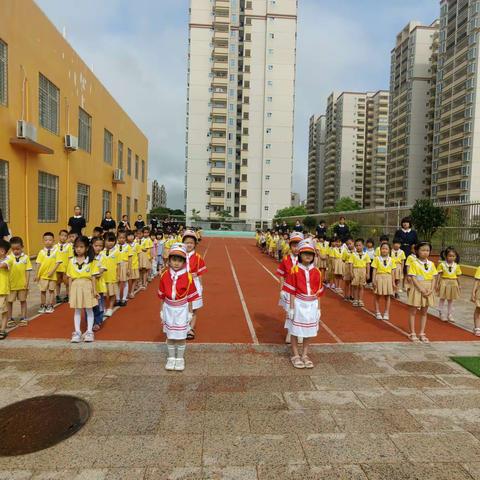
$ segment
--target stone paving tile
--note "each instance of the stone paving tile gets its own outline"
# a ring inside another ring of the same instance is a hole
[[[395,445],[386,434],[356,433],[335,433],[331,434],[316,434],[300,435],[301,442],[310,465],[333,464],[379,463],[386,462],[393,462],[399,458],[399,452]]]
[[[440,464],[422,463],[413,464],[405,463],[379,464],[365,464],[361,466],[367,475],[369,480],[460,480],[471,480],[471,477],[461,465],[453,463],[444,463]]]
[[[436,406],[443,408],[461,408],[463,409],[476,408],[480,406],[480,391],[476,391],[464,389],[453,389],[443,390],[437,389],[435,390],[424,390],[425,394],[435,402]]]
[[[81,376],[66,374],[37,374],[29,382],[24,385],[24,388],[37,387],[47,389],[52,388],[56,390],[95,390],[102,379],[105,375],[85,375]]]
[[[438,375],[436,376],[448,385],[448,386],[452,388],[469,389],[469,388],[473,389],[480,390],[480,378],[472,374],[460,375]]]
[[[248,413],[250,420],[250,426],[252,433],[261,434],[278,434],[301,433],[313,433],[336,432],[338,428],[330,412],[323,410],[290,410],[286,411],[269,412],[261,411],[251,411]]]
[[[381,388],[382,386],[374,376],[370,375],[318,375],[314,374],[311,379],[317,390],[349,390],[375,388]]]
[[[234,410],[251,410],[255,409],[262,410],[283,410],[287,408],[285,401],[281,393],[275,392],[254,392],[240,393],[234,392],[232,393],[223,393],[207,394],[206,405],[206,409],[215,411]]]
[[[254,466],[246,466],[244,467],[207,467],[203,469],[202,474],[202,479],[207,480],[257,480],[257,468]]]
[[[368,480],[360,466],[356,465],[344,465],[304,466],[293,465],[289,466],[272,467],[260,466],[257,468],[258,472],[258,480]]]
[[[472,431],[480,431],[480,408],[472,409],[466,409],[435,408],[431,409],[413,409],[409,410],[410,414],[419,422],[423,425],[424,429],[428,431],[441,431],[445,430],[450,431],[459,431],[463,430]]]
[[[435,406],[432,400],[423,393],[415,389],[399,389],[386,391],[381,389],[371,389],[369,390],[355,391],[355,394],[366,408],[427,408]]]
[[[228,435],[213,434],[204,436],[203,451],[203,461],[205,466],[245,466],[265,464],[270,465],[301,464],[305,464],[306,460],[299,439],[294,435],[257,435],[253,434],[245,435]]]
[[[452,368],[453,364],[451,365],[443,362],[427,361],[409,361],[405,362],[399,362],[392,365],[399,372],[405,372],[419,374],[454,374],[456,369]]]
[[[391,434],[390,437],[395,444],[410,462],[471,462],[476,460],[480,454],[480,443],[473,435],[463,432],[431,432],[429,433],[399,433]]]
[[[151,467],[147,468],[145,473],[144,480],[203,480],[202,467],[167,467]]]
[[[475,462],[471,463],[467,463],[463,464],[463,466],[469,473],[474,480],[480,480],[480,462]]]
[[[445,383],[441,381],[433,375],[400,375],[376,375],[375,380],[382,386],[390,389],[407,388],[423,389],[426,388],[445,388]]]
[[[199,392],[173,393],[167,392],[152,392],[132,391],[126,398],[126,405],[133,409],[137,408],[140,404],[144,410],[155,409],[163,411],[193,411],[204,410],[206,405],[206,394]]]
[[[250,425],[248,413],[247,411],[239,410],[234,411],[206,411],[204,418],[204,430],[206,434],[224,433],[229,434],[246,434],[250,433]],[[263,411],[263,413],[268,414],[268,412]]]
[[[4,471],[0,471],[0,480],[29,480],[31,479],[33,475],[33,471],[27,470],[2,470]]]
[[[205,413],[202,411],[184,411],[178,412],[172,411],[167,414],[163,413],[160,417],[157,433],[161,435],[170,433],[174,434],[176,433],[180,434],[186,432],[194,434],[202,434],[205,428]]]
[[[363,408],[362,404],[354,393],[350,391],[331,391],[293,392],[288,392],[284,394],[288,408],[292,410],[305,409],[313,409],[350,408],[354,407]]]
[[[414,432],[423,430],[422,424],[415,419],[407,410],[397,408],[387,409],[373,409],[370,408],[366,409],[333,410],[332,413],[333,418],[338,426],[340,432],[388,433],[399,432]]]

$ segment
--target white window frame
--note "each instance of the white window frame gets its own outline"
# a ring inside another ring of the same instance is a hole
[[[90,201],[89,203],[90,195],[90,186],[86,184],[81,183],[77,183],[77,205],[80,206],[83,215],[88,223],[89,217],[89,211]]]
[[[110,165],[113,165],[113,135],[109,130],[105,129],[104,130],[104,162]]]
[[[78,127],[78,147],[86,152],[91,153],[91,137],[92,117],[83,109],[79,106]]]
[[[39,73],[39,122],[40,126],[53,133],[58,135],[59,131],[59,120],[60,98],[60,90],[45,76],[41,73]]]
[[[59,184],[59,177],[43,171],[38,171],[38,203],[37,214],[39,223],[58,223],[58,200],[59,194],[58,190]]]

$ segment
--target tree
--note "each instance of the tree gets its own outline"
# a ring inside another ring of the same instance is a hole
[[[307,212],[305,206],[298,206],[294,207],[288,207],[278,210],[275,215],[274,219],[285,218],[283,217],[299,216],[303,216],[307,214]]]
[[[197,221],[201,220],[200,213],[200,211],[195,209],[192,209],[192,217],[191,217],[193,221]]]
[[[307,216],[303,218],[303,222],[302,222],[305,228],[309,231],[313,230],[316,226],[317,222],[316,222],[315,218],[314,218],[310,216]]]
[[[165,207],[158,207],[151,210],[148,215],[150,218],[156,216],[154,217],[165,218],[171,216],[184,216],[184,212],[182,210],[178,209],[172,209]]]
[[[356,201],[349,197],[343,197],[336,201],[334,209],[335,212],[352,211],[361,209],[361,205]]]
[[[225,220],[232,217],[231,213],[226,210],[221,210],[217,212],[217,216],[224,220]]]
[[[345,223],[349,228],[350,234],[353,238],[359,235],[360,231],[360,226],[358,222],[351,220],[346,220]],[[338,221],[334,223],[329,225],[327,229],[327,235],[330,239],[334,237],[334,231],[335,227],[340,223]]]
[[[417,231],[419,238],[422,240],[430,242],[433,236],[438,229],[439,228],[445,226],[447,222],[447,213],[445,209],[441,207],[435,206],[433,202],[429,199],[417,199],[411,210],[410,217],[411,215],[412,222]]]

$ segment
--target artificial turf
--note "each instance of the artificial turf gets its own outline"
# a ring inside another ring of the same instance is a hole
[[[472,373],[479,377],[480,377],[480,356],[472,357],[462,356],[457,357],[449,357],[454,361]]]

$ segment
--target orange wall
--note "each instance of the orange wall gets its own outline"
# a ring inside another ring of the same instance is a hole
[[[81,59],[32,0],[1,0],[0,13],[0,37],[8,46],[8,106],[0,106],[0,159],[9,162],[9,225],[14,235],[20,235],[28,242],[29,254],[35,254],[41,244],[41,236],[44,231],[51,230],[57,233],[60,228],[64,229],[77,201],[77,181],[90,186],[90,215],[85,233],[89,234],[102,218],[102,191],[106,190],[112,193],[111,209],[117,221],[117,193],[122,194],[123,199],[122,212],[126,213],[126,196],[131,197],[130,221],[146,211],[148,167],[148,142],[145,136],[122,109]],[[46,77],[60,89],[60,126],[58,136],[40,126],[38,115],[38,102],[39,72]],[[22,66],[25,71],[28,81],[25,119],[37,126],[37,141],[55,151],[53,155],[31,153],[10,144],[10,138],[16,136],[16,121],[22,118],[22,87],[23,79]],[[38,223],[38,170],[59,176],[58,223]],[[92,143],[91,154],[81,150],[67,152],[64,148],[64,134],[69,133],[78,137],[78,110],[80,106],[92,116]],[[132,176],[125,174],[126,184],[112,184],[113,170],[117,167],[117,147],[119,139],[124,145],[123,165],[126,172],[128,148],[132,149]],[[113,165],[106,164],[103,159],[104,127],[113,134]],[[140,156],[139,179],[135,180],[135,154]],[[141,181],[141,159],[146,162],[144,182]],[[67,103],[69,107],[69,130],[67,133]],[[138,212],[134,210],[134,199],[138,199]]]

